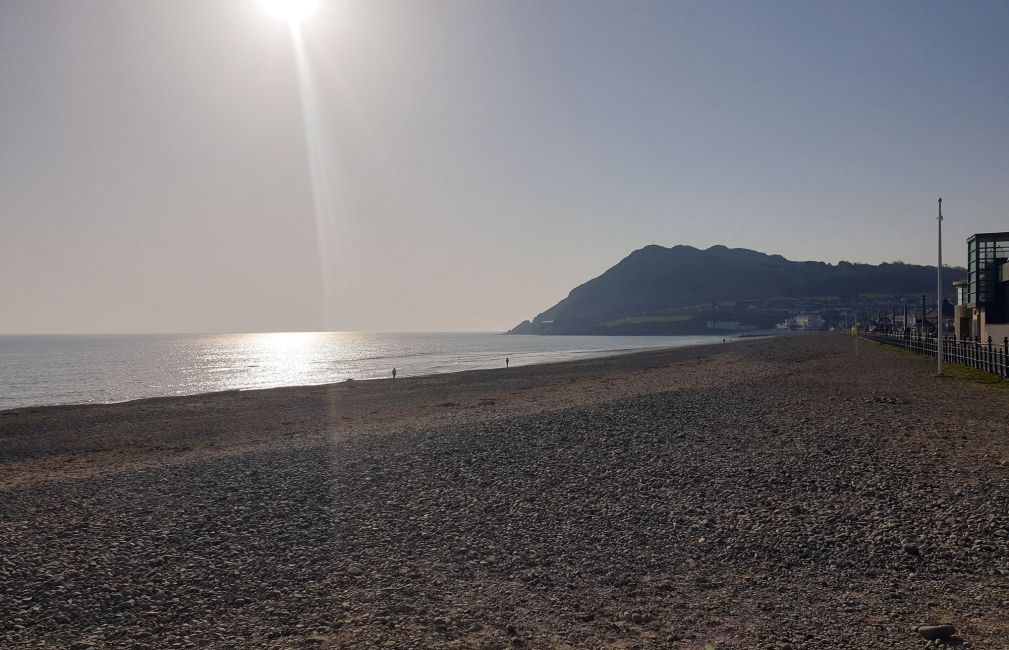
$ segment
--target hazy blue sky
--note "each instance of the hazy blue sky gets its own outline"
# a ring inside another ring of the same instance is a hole
[[[292,35],[254,0],[1,1],[0,6],[0,332],[504,329],[550,306],[574,287],[645,244],[747,247],[796,259],[933,262],[936,196],[944,196],[947,262],[964,264],[964,239],[974,231],[1009,230],[1009,2],[735,2],[371,0],[322,2],[303,27],[314,97],[314,145],[325,162],[321,180],[331,196],[322,231],[316,222]]]

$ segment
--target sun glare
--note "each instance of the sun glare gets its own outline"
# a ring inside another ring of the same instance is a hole
[[[317,5],[317,0],[261,0],[263,7],[270,15],[291,25],[295,26],[304,21]]]

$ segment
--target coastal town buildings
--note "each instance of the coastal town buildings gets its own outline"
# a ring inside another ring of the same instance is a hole
[[[943,298],[942,308],[943,324],[944,332],[950,332],[954,330],[955,306],[947,300]],[[931,329],[937,328],[937,316],[938,310],[934,308],[926,312],[925,319]]]
[[[823,328],[825,322],[820,314],[813,314],[801,313],[786,319],[784,322],[778,325],[778,329],[797,330],[819,330]]]
[[[954,329],[957,338],[985,341],[990,337],[995,341],[1001,341],[1009,335],[1009,263],[1009,232],[978,233],[967,239],[968,257],[968,276],[966,281],[954,283],[957,295],[957,303],[954,316]]]
[[[706,329],[733,331],[738,331],[755,330],[759,328],[759,325],[749,325],[741,323],[737,321],[722,321],[706,320]]]
[[[906,317],[901,313],[895,315],[894,324],[897,331],[902,331],[905,329],[915,330],[918,325],[919,319],[914,313],[908,313]]]

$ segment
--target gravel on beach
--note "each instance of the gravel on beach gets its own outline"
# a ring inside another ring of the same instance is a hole
[[[402,380],[153,400],[110,406],[21,409],[0,414],[0,648],[705,648],[920,648],[938,645],[1009,649],[1009,392],[962,379],[935,377],[928,361],[844,335],[790,336],[557,365]],[[916,628],[946,624],[956,628],[953,638],[928,640]]]

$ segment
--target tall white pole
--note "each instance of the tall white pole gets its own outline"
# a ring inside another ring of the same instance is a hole
[[[943,297],[942,274],[942,222],[943,218],[941,209],[942,201],[941,196],[938,200],[938,248],[937,271],[937,373],[941,375],[944,369],[943,350]]]

